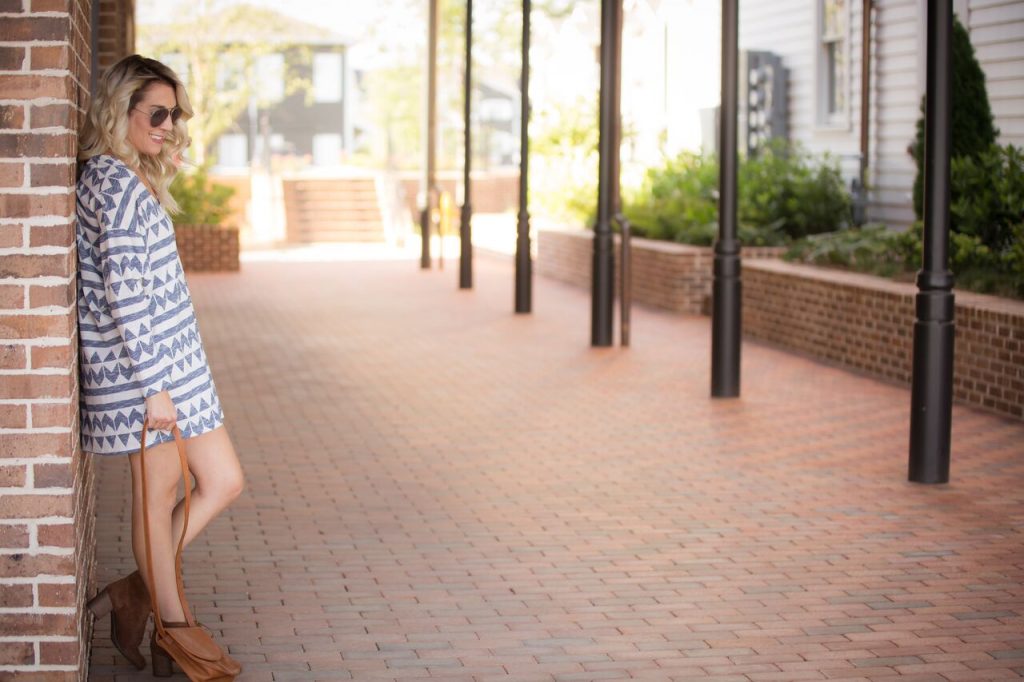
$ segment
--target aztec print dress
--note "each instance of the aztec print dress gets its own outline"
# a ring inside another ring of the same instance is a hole
[[[81,432],[84,451],[102,455],[121,455],[139,451],[146,398],[167,389],[177,410],[178,426],[185,438],[211,431],[223,424],[223,413],[207,362],[176,245],[173,224],[164,209],[131,169],[121,161],[107,154],[88,159],[77,186],[77,245],[79,265],[77,306],[80,335]],[[149,430],[147,446],[174,440],[170,431]]]

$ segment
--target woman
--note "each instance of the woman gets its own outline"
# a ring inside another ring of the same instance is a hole
[[[178,208],[168,190],[188,139],[186,121],[193,115],[185,89],[173,71],[158,61],[133,55],[110,67],[99,81],[82,135],[79,161],[85,161],[77,188],[78,309],[81,351],[81,432],[84,451],[99,455],[128,456],[132,477],[132,547],[139,570],[105,587],[88,605],[97,617],[111,612],[111,637],[116,648],[140,670],[146,666],[139,649],[151,610],[143,529],[139,447],[144,418],[148,420],[146,471],[155,593],[163,623],[185,621],[176,587],[174,551],[182,526],[183,504],[176,498],[181,469],[171,429],[178,426],[185,440],[187,461],[195,480],[186,544],[241,493],[244,477],[223,421],[223,413],[207,364],[168,214]],[[158,665],[169,670],[167,654],[153,643],[154,674]]]

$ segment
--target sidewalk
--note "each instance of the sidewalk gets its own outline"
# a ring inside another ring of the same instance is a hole
[[[509,261],[478,257],[474,292],[457,291],[457,261],[424,273],[415,261],[246,262],[240,275],[190,275],[202,333],[248,485],[246,493],[185,552],[186,584],[199,616],[247,667],[240,681],[289,680],[671,680],[1003,680],[1024,677],[1024,425],[955,407],[952,484],[927,487],[906,482],[909,392],[755,344],[744,345],[742,400],[709,400],[709,321],[635,309],[631,350],[589,348],[590,293],[536,277],[533,315],[513,315],[513,272]],[[130,570],[127,462],[102,459],[98,465],[98,579],[101,584]],[[90,681],[151,680],[113,652],[106,619],[96,624]]]

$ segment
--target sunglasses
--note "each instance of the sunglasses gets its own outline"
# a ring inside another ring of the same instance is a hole
[[[182,110],[178,107],[169,108],[163,107],[155,107],[151,112],[147,112],[140,109],[135,109],[143,114],[148,113],[150,117],[150,126],[155,128],[159,126],[170,116],[172,124],[177,122],[180,118],[182,114]]]

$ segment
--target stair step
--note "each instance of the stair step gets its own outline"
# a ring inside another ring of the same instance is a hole
[[[300,188],[289,188],[289,193],[302,195],[308,197],[352,196],[366,196],[364,197],[376,196],[376,188],[372,187],[359,187],[355,188],[349,187],[336,187],[326,188],[319,190],[304,190]]]
[[[289,240],[299,242],[378,242],[386,240],[381,215],[374,179],[354,178],[353,179],[309,180],[287,182],[285,188]]]
[[[303,224],[293,231],[297,233],[312,231],[335,232],[383,232],[383,225],[379,223],[374,224],[368,223],[356,225],[348,223],[332,223],[323,221]]]
[[[291,241],[306,242],[381,242],[385,241],[385,236],[383,232],[377,233],[350,233],[318,232],[306,232],[292,236]]]
[[[352,195],[364,195],[368,196],[376,194],[375,186],[367,186],[343,187],[335,186],[327,188],[310,189],[298,188],[292,188],[292,191],[297,194],[301,194],[305,196],[314,197],[329,196],[341,194]]]
[[[350,205],[319,203],[304,202],[297,205],[297,209],[301,212],[305,213],[314,212],[373,212],[375,213],[379,211],[379,207],[375,204],[371,205]]]
[[[302,222],[315,222],[321,220],[337,221],[338,220],[352,220],[356,222],[366,222],[368,221],[379,222],[381,218],[379,212],[355,212],[333,211],[300,211],[295,211],[295,217]]]

